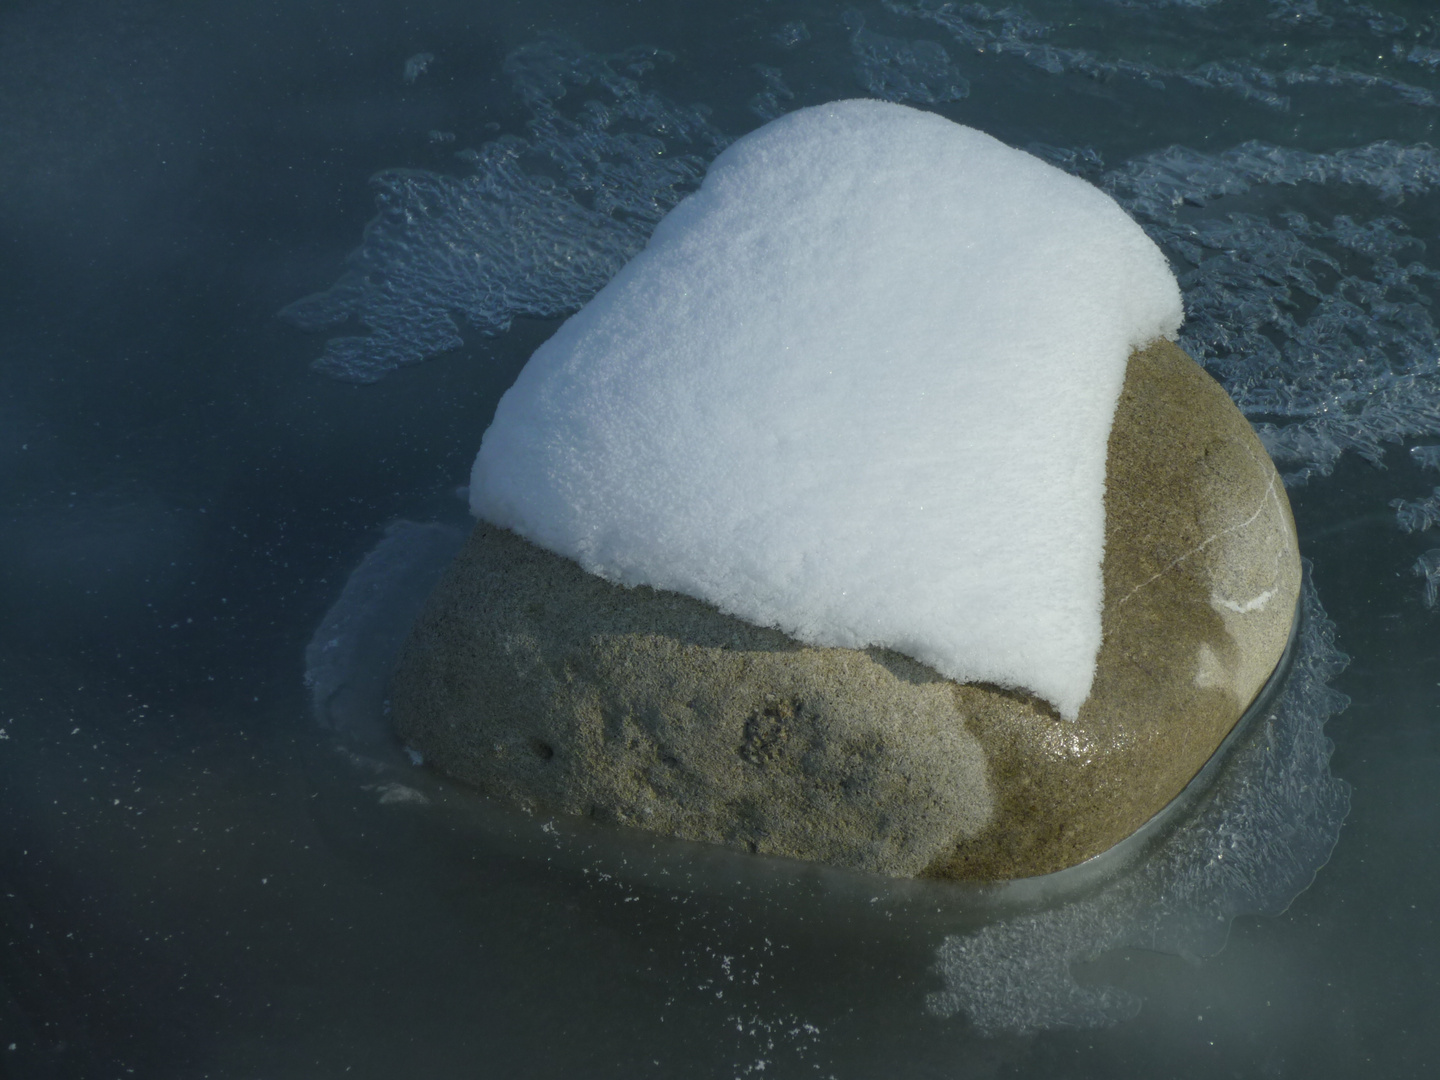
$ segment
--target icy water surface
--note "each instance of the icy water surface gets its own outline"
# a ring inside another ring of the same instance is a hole
[[[1437,1064],[1440,722],[1440,356],[1434,304],[1440,279],[1440,23],[1427,4],[1330,0],[1025,0],[1021,3],[431,4],[172,5],[15,2],[0,13],[0,799],[0,1075],[20,1077],[679,1077],[1430,1076]],[[727,142],[788,109],[857,94],[903,101],[978,127],[1102,185],[1163,245],[1187,296],[1183,344],[1229,388],[1286,472],[1312,582],[1295,674],[1205,803],[1142,858],[1102,881],[1056,896],[888,882],[512,813],[436,779],[385,737],[381,670],[403,623],[467,522],[457,493],[496,402],[533,349],[627,259]]]

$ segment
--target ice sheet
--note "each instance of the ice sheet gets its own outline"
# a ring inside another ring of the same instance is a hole
[[[974,933],[948,937],[937,953],[937,967],[946,987],[928,998],[929,1009],[942,1016],[962,1012],[985,1034],[1024,1033],[1059,1027],[1100,1027],[1134,1016],[1142,1003],[1134,995],[1112,986],[1086,986],[1076,980],[1071,966],[1124,947],[1199,957],[1214,955],[1225,945],[1232,920],[1243,914],[1279,915],[1310,883],[1333,849],[1350,806],[1350,786],[1329,773],[1332,744],[1323,732],[1324,723],[1349,702],[1329,685],[1350,660],[1335,648],[1335,632],[1310,581],[1308,564],[1302,596],[1305,611],[1294,664],[1282,695],[1243,740],[1217,780],[1212,797],[1140,863],[1088,896],[995,922]]]
[[[517,317],[553,318],[568,314],[588,300],[644,243],[656,221],[698,181],[706,163],[727,141],[708,122],[705,109],[678,105],[644,87],[645,74],[671,57],[657,49],[635,49],[612,55],[593,54],[563,39],[549,38],[514,50],[505,60],[505,72],[530,113],[528,138],[508,134],[456,155],[468,168],[461,176],[409,169],[384,170],[372,178],[378,209],[344,277],[330,289],[290,304],[281,314],[305,330],[322,331],[357,323],[366,331],[331,337],[315,367],[344,381],[365,383],[463,344],[461,322],[481,336],[502,334]],[[567,92],[591,91],[598,96],[568,111]]]

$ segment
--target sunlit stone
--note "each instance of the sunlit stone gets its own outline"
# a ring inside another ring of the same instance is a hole
[[[398,732],[439,768],[528,809],[596,817],[680,836],[899,876],[1006,878],[1062,869],[1111,847],[1167,805],[1205,763],[1274,669],[1286,643],[1301,583],[1293,526],[1277,474],[1248,424],[1218,385],[1166,339],[1180,322],[1178,288],[1159,250],[1104,193],[1034,158],[936,116],[877,102],[845,102],[793,114],[738,142],[714,163],[702,189],[664,219],[647,249],[533,356],[488,429],[472,475],[471,506],[483,520],[429,604],[404,652],[392,699]]]

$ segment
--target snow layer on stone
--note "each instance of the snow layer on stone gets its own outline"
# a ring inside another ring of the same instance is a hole
[[[1178,288],[1161,252],[1106,194],[1036,158],[935,115],[876,101],[846,101],[791,113],[731,145],[712,165],[701,188],[666,215],[645,249],[535,353],[500,405],[473,467],[471,509],[615,582],[675,590],[816,645],[893,647],[952,678],[1029,689],[1072,718],[1088,695],[1101,634],[1105,459],[1109,429],[1131,348],[1175,333],[1182,318]]]

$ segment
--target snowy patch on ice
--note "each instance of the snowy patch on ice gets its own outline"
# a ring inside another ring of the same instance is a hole
[[[1089,691],[1101,633],[1104,455],[1129,351],[1179,327],[1180,293],[1161,252],[1107,195],[1036,158],[929,113],[875,101],[850,101],[795,112],[738,141],[714,162],[701,188],[661,221],[647,248],[532,357],[487,430],[472,476],[472,510],[612,580],[685,592],[757,624],[777,626],[810,644],[893,647],[960,681],[986,681],[1033,691],[1073,718]]]

